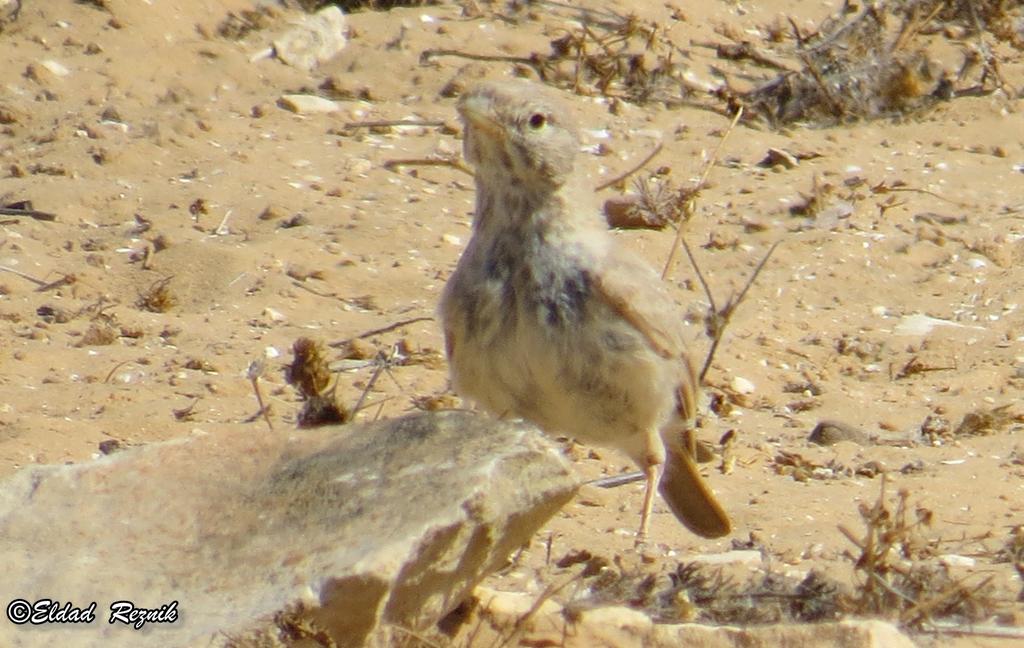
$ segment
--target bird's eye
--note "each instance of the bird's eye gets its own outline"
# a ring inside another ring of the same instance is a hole
[[[547,119],[544,114],[539,113],[535,113],[530,116],[528,123],[531,129],[537,130],[543,127],[547,123]]]

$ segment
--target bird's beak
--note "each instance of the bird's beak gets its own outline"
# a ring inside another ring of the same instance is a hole
[[[478,95],[463,97],[458,106],[458,110],[467,127],[472,127],[490,137],[499,138],[503,136],[503,131],[493,112],[493,103],[489,97]]]

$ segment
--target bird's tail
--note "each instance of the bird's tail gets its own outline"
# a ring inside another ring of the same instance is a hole
[[[706,538],[717,538],[731,533],[731,522],[711,490],[702,478],[694,461],[683,447],[669,447],[659,486],[659,490],[663,498],[677,518],[692,532]]]

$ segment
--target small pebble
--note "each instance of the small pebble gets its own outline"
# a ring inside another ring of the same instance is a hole
[[[282,322],[287,319],[285,315],[279,311],[271,307],[265,307],[263,313],[264,315],[274,322]]]
[[[939,562],[940,562],[948,567],[972,567],[976,565],[976,560],[970,557],[954,554],[947,554],[939,557]]]
[[[753,393],[756,389],[755,383],[745,378],[737,376],[732,379],[730,385],[732,390],[737,393],[745,395]]]
[[[823,420],[818,423],[808,437],[808,441],[819,445],[828,446],[844,441],[849,441],[861,445],[870,445],[872,441],[870,436],[856,427],[837,421]]]
[[[61,77],[65,77],[70,74],[70,70],[62,64],[53,60],[45,60],[39,63],[44,68],[56,76]]]

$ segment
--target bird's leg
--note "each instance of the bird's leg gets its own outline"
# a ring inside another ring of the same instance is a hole
[[[661,464],[650,463],[644,469],[646,484],[640,526],[635,540],[635,544],[638,548],[646,543],[650,515],[652,510],[654,497],[659,482]]]
[[[657,492],[663,466],[666,460],[666,450],[659,430],[655,428],[647,432],[646,447],[643,465],[646,484],[640,525],[634,545],[638,547],[646,543],[650,517],[652,511],[655,493]]]

